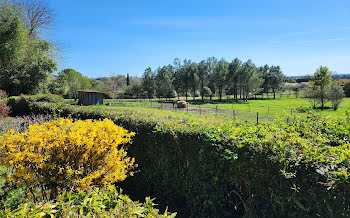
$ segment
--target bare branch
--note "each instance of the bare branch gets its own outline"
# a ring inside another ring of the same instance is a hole
[[[24,12],[24,23],[28,29],[29,36],[30,35],[35,35],[51,28],[55,23],[55,15],[54,10],[50,8],[47,1],[43,0],[19,0],[16,4],[18,8]]]

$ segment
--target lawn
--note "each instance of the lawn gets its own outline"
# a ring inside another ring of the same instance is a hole
[[[204,114],[234,116],[243,120],[252,121],[256,120],[257,113],[259,113],[259,121],[273,120],[276,117],[285,117],[290,115],[305,118],[308,114],[304,111],[299,110],[304,109],[311,108],[308,100],[304,98],[286,97],[279,98],[279,95],[276,99],[250,100],[247,102],[225,102],[221,103],[216,101],[212,103],[203,103],[199,101],[189,103],[189,111],[183,109],[182,112],[188,112]],[[103,103],[111,103],[112,107],[116,106],[144,108],[150,108],[174,110],[172,103],[160,103],[164,100],[153,99],[152,101],[143,99],[141,100],[129,100],[107,99]],[[323,111],[319,109],[314,110],[313,112],[318,114],[322,117],[329,119],[340,118],[346,118],[346,111],[350,111],[350,98],[344,98],[340,106],[336,112],[331,108],[331,104],[329,101],[325,106],[327,107]]]

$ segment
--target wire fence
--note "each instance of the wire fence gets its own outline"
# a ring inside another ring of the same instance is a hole
[[[234,104],[232,104],[232,109],[222,108],[216,104],[204,105],[197,102],[193,103],[189,103],[186,108],[178,108],[174,101],[163,101],[140,99],[137,100],[133,99],[128,100],[122,99],[112,99],[106,104],[112,106],[127,107],[148,108],[164,110],[184,112],[185,113],[193,113],[201,115],[221,116],[225,116],[233,118],[238,118],[242,120],[247,121],[259,123],[273,120],[276,116],[254,111],[252,107],[248,107],[248,111],[239,110],[234,108]],[[268,114],[270,109],[268,108]]]

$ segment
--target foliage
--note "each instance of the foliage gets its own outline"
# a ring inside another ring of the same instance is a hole
[[[1,149],[0,164],[14,170],[6,175],[9,182],[15,181],[18,187],[25,187],[35,198],[35,190],[40,187],[43,192],[48,189],[50,196],[54,196],[60,191],[68,189],[89,189],[95,186],[105,188],[113,186],[112,183],[124,180],[126,176],[134,174],[127,172],[133,168],[134,159],[127,157],[125,149],[119,147],[131,142],[131,138],[135,134],[115,125],[111,120],[95,121],[90,120],[82,121],[79,120],[74,122],[70,119],[60,119],[40,124],[32,124],[27,131],[22,133],[16,133],[12,130],[7,133],[0,138]]]
[[[280,120],[255,126],[245,123],[229,121],[225,118],[206,116],[194,116],[148,109],[118,108],[113,111],[103,107],[81,107],[64,105],[61,109],[63,116],[79,117],[85,119],[113,117],[115,122],[137,133],[128,152],[140,162],[140,173],[125,181],[123,187],[135,196],[155,195],[160,202],[178,210],[182,216],[205,216],[230,217],[234,215],[260,217],[268,216],[311,217],[317,216],[332,217],[342,217],[350,213],[349,181],[348,176],[350,149],[350,127],[348,122],[341,120],[325,120],[311,114],[304,120],[290,118],[288,122]],[[32,103],[30,109],[36,113],[52,113],[53,109],[48,103]]]
[[[22,93],[28,94],[32,94],[36,92],[40,84],[47,79],[48,75],[52,73],[56,68],[55,56],[56,57],[54,45],[34,34],[29,34],[28,30],[24,25],[23,16],[23,11],[18,8],[15,4],[9,1],[2,1],[0,4],[0,88],[4,90],[11,95],[18,95]]]
[[[176,216],[176,213],[169,213],[165,210],[164,214],[159,214],[159,210],[155,208],[156,203],[153,203],[154,199],[146,198],[144,203],[141,203],[133,201],[126,195],[114,189],[110,190],[103,190],[95,189],[90,192],[85,192],[81,191],[77,193],[73,192],[64,192],[59,196],[55,202],[45,201],[36,204],[29,202],[22,203],[16,210],[9,210],[9,209],[1,211],[0,214],[3,217],[79,217],[154,217],[171,218]]]
[[[144,73],[142,79],[142,87],[145,92],[146,92],[147,98],[151,99],[152,98],[153,98],[155,92],[155,88],[154,75],[152,72],[151,68],[147,68]]]
[[[0,102],[0,118],[7,117],[9,114],[11,109],[10,108],[10,107],[5,104],[6,103]]]
[[[320,66],[315,73],[312,78],[312,84],[313,88],[317,93],[317,99],[318,97],[321,105],[322,110],[323,109],[327,99],[327,93],[329,89],[332,82],[331,74],[332,76],[332,74],[327,67]]]
[[[12,117],[8,117],[5,119],[1,119],[0,122],[0,135],[7,132],[11,130],[13,130],[16,132],[23,132],[27,130],[29,126],[35,123],[42,124],[53,119],[53,116],[49,115],[33,115],[31,116],[24,116],[20,117],[20,116],[14,118]]]
[[[78,72],[72,69],[65,69],[60,72],[59,71],[58,80],[60,85],[63,89],[63,95],[69,96],[67,97],[69,98],[77,98],[78,89],[79,90],[86,90],[91,88],[91,86],[90,79]],[[61,93],[56,93],[59,94]]]
[[[336,110],[337,110],[340,104],[343,99],[344,92],[342,88],[338,85],[332,85],[331,90],[330,88],[329,96],[328,96],[332,104],[333,109]]]
[[[65,102],[62,96],[51,94],[40,94],[36,95],[28,95],[14,96],[7,99],[6,98],[6,103],[10,108],[11,106],[11,111],[10,115],[13,116],[19,116],[30,115],[32,114],[28,113],[29,109],[29,104],[33,102],[46,102],[58,104],[62,104]]]
[[[8,97],[7,93],[3,90],[0,90],[0,100]]]
[[[346,96],[346,97],[350,97],[350,81],[344,85],[344,92]]]

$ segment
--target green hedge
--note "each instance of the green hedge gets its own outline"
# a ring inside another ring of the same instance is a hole
[[[234,216],[273,217],[342,217],[350,215],[350,187],[348,178],[350,149],[350,125],[344,121],[327,121],[311,115],[307,120],[289,119],[288,123],[280,120],[255,126],[246,123],[226,121],[222,118],[214,118],[210,116],[188,115],[172,112],[148,109],[114,108],[92,106],[88,107],[67,105],[59,106],[41,102],[29,103],[30,112],[37,114],[58,113],[62,116],[68,116],[81,119],[93,119],[112,118],[117,124],[137,133],[129,150],[130,155],[136,158],[140,172],[133,177],[127,179],[122,186],[127,193],[134,197],[155,196],[160,206],[169,205],[169,211],[178,211],[180,216],[207,217],[230,217]]]
[[[30,113],[29,104],[35,102],[47,102],[55,104],[62,104],[66,103],[63,97],[59,95],[49,94],[40,94],[36,95],[27,95],[13,96],[3,100],[7,105],[11,107],[11,110],[10,115],[13,116],[20,116],[29,115]]]

